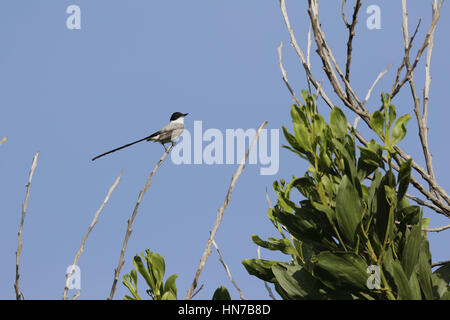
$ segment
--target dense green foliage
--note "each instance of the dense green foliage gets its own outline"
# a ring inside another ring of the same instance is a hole
[[[356,146],[354,129],[350,127],[343,112],[337,106],[332,110],[328,124],[317,112],[315,98],[303,93],[305,105],[292,105],[293,134],[283,127],[285,137],[289,145],[285,147],[310,163],[308,170],[302,177],[294,177],[290,182],[274,181],[273,188],[278,197],[276,205],[268,211],[268,217],[280,234],[281,238],[270,238],[266,241],[253,234],[252,239],[257,245],[272,250],[276,250],[290,256],[289,262],[249,259],[242,262],[249,273],[272,284],[283,299],[450,299],[449,281],[450,269],[448,265],[432,273],[429,245],[426,235],[421,229],[428,224],[428,220],[422,218],[422,208],[410,204],[406,196],[411,174],[411,160],[401,163],[398,175],[394,174],[392,158],[395,154],[394,146],[405,137],[409,114],[398,117],[388,95],[382,95],[382,107],[371,115],[370,124],[382,143],[372,140],[365,146]],[[300,195],[304,198],[298,202],[293,198]]]

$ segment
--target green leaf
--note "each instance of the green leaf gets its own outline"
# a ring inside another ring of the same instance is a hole
[[[320,279],[322,283],[334,290],[338,289],[338,288],[350,290],[351,289],[355,290],[367,291],[367,280],[369,276],[367,272],[367,265],[363,258],[351,252],[345,253],[334,253],[326,251],[322,251],[312,259],[314,276]]]
[[[356,239],[356,230],[362,218],[362,214],[363,210],[360,198],[356,189],[349,179],[346,174],[339,185],[339,189],[336,200],[336,218],[342,235],[346,240],[352,244],[354,244]]]
[[[176,275],[178,274],[174,274],[168,278],[167,279],[164,286],[164,292],[166,292],[171,291],[175,297],[176,300],[177,294],[177,288],[175,282],[178,276]]]
[[[395,188],[388,186],[390,185],[385,185],[384,187],[385,191],[386,199],[390,207],[396,208],[397,204],[397,192],[396,194]]]
[[[128,289],[129,290],[133,297],[131,297],[127,295],[124,298],[124,299],[129,300],[141,300],[141,298],[138,293],[137,288],[137,284],[135,283],[134,287],[132,283],[133,282],[134,282],[131,275],[129,274],[127,274],[123,276],[123,280],[122,282]]]
[[[327,127],[327,125],[324,120],[322,116],[319,114],[314,114],[313,119],[313,133],[315,137],[320,137],[323,142],[324,142],[325,138],[325,131]]]
[[[242,263],[249,274],[250,274],[257,277],[262,280],[270,282],[275,282],[275,278],[271,269],[272,266],[277,263],[277,261],[273,261],[260,259],[246,259],[242,261]]]
[[[411,168],[412,158],[411,158],[401,164],[398,176],[398,183],[399,185],[397,198],[399,202],[403,197],[404,197],[407,191],[410,182],[411,174]]]
[[[317,299],[321,297],[319,292],[318,281],[312,275],[299,265],[290,265],[286,263],[279,263],[272,266],[272,270],[279,284],[282,288],[287,296],[291,299]]]
[[[402,266],[398,260],[394,260],[394,262],[392,262],[392,268],[393,272],[392,276],[394,279],[395,285],[397,286],[397,290],[398,298],[401,300],[411,300],[414,298],[414,294],[411,290],[408,278],[403,270]]]
[[[415,225],[420,221],[421,213],[420,207],[416,205],[412,205],[412,206],[405,207],[400,210],[398,214],[402,217],[402,221],[401,222],[406,225]]]
[[[312,147],[311,135],[307,128],[304,124],[300,122],[300,123],[295,122],[293,126],[294,126],[294,132],[296,141],[299,146],[304,150],[308,152],[313,152]]]
[[[360,150],[360,157],[358,160],[358,173],[360,181],[362,181],[373,172],[378,168],[383,168],[384,166],[381,147],[378,149],[374,149],[377,147],[363,147],[357,146]],[[379,146],[378,144],[375,145]]]
[[[415,273],[412,273],[410,278],[409,281],[409,286],[411,289],[412,296],[411,300],[421,300],[422,296],[421,295],[420,285],[416,275]]]
[[[395,145],[403,139],[406,135],[407,130],[406,129],[406,124],[409,120],[412,117],[408,114],[406,114],[397,119],[392,130],[391,141],[391,145],[393,146]]]
[[[326,216],[322,212],[316,211],[311,211],[310,209],[300,208],[295,210],[295,215],[278,210],[274,210],[273,213],[280,223],[284,225],[291,234],[297,239],[322,249],[326,249],[337,248],[334,242],[331,238],[331,227],[328,222]]]
[[[447,264],[440,267],[436,270],[433,272],[432,279],[433,288],[436,295],[438,298],[443,299],[446,294],[450,291],[449,282],[450,284],[450,264]]]
[[[377,201],[379,185],[380,185],[382,179],[382,175],[380,171],[377,170],[374,175],[374,179],[373,179],[369,189],[368,200],[368,206],[372,213],[377,211]]]
[[[335,212],[331,207],[321,204],[317,202],[311,201],[312,206],[319,211],[324,213],[325,214],[332,220],[336,220],[336,216]]]
[[[417,275],[418,280],[425,299],[429,300],[433,300],[434,298],[432,283],[431,260],[431,255],[429,249],[429,244],[427,240],[423,240],[421,246],[419,254],[418,266]]]
[[[280,251],[286,254],[291,255],[296,255],[296,251],[290,240],[285,238],[281,239],[269,238],[267,242],[263,240],[258,236],[252,233],[252,239],[254,243],[264,248],[274,251]]]
[[[165,272],[165,262],[163,257],[159,254],[151,252],[148,249],[146,250],[147,254],[146,259],[148,268],[152,273],[156,283],[156,289],[159,290],[159,289],[162,285]]]
[[[345,167],[345,172],[349,177],[351,181],[359,180],[358,179],[356,164],[356,160],[355,157],[354,152],[349,151],[349,144],[343,144],[337,140],[333,138],[333,143],[339,152],[342,157],[344,161]]]
[[[387,196],[385,186],[395,185],[395,177],[392,172],[388,171],[382,179],[379,186],[377,193],[377,211],[374,217],[375,219],[375,225],[377,233],[378,239],[384,240],[388,229],[388,225],[390,224],[389,229],[390,231],[389,238],[392,239],[393,232],[394,226],[394,215],[391,216],[391,220],[389,217],[390,206],[387,200]]]
[[[175,294],[171,291],[167,291],[162,295],[161,300],[177,300],[177,298]]]
[[[415,266],[418,261],[422,238],[421,229],[421,225],[419,224],[413,227],[410,232],[407,236],[405,246],[403,250],[402,259],[402,263],[403,269],[407,278],[410,278]]]
[[[378,110],[374,112],[373,112],[370,118],[370,125],[373,130],[384,140],[384,133],[385,121],[385,117],[383,113]]]
[[[307,160],[306,156],[304,155],[306,152],[306,150],[300,146],[297,142],[296,138],[290,133],[289,133],[287,129],[283,126],[282,129],[286,140],[290,145],[293,149],[286,147],[288,149],[296,153],[301,157]]]
[[[395,106],[391,104],[390,106],[389,104],[388,114],[389,123],[388,121],[389,129],[394,122],[396,118],[396,115]]]
[[[133,260],[133,264],[137,270],[143,277],[144,278],[151,289],[152,291],[156,290],[155,281],[153,277],[148,273],[141,259],[138,255],[135,255],[134,259]]]
[[[136,287],[137,287],[137,274],[136,269],[133,269],[130,273],[130,278],[133,282]]]
[[[344,113],[337,107],[334,107],[331,112],[330,117],[330,125],[333,135],[338,139],[343,139],[345,136],[347,132],[347,120]]]
[[[218,288],[217,288],[214,293],[212,299],[213,300],[231,300],[230,294],[226,288],[227,287],[222,286]]]

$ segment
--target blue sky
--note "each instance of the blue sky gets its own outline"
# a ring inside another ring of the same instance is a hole
[[[149,173],[164,151],[158,144],[143,143],[93,162],[92,157],[110,149],[143,137],[165,125],[173,111],[189,112],[185,126],[192,132],[194,121],[202,121],[204,129],[256,128],[265,120],[269,121],[268,130],[290,125],[290,96],[282,81],[278,65],[277,46],[284,41],[284,62],[291,82],[298,92],[306,86],[304,72],[291,47],[277,1],[244,0],[220,1],[122,1],[105,0],[39,1],[3,0],[0,4],[0,135],[9,139],[0,149],[0,209],[2,216],[0,227],[0,299],[14,299],[15,255],[22,202],[33,155],[40,150],[24,227],[20,285],[26,299],[60,299],[64,288],[64,276],[95,213],[122,168],[123,176],[88,240],[78,264],[82,273],[82,299],[105,299],[109,294],[128,219]],[[179,298],[183,298],[192,281],[211,228],[237,165],[175,165],[168,158],[157,172],[139,210],[128,246],[122,274],[131,270],[132,256],[148,248],[165,256],[167,275],[178,273]],[[307,164],[283,148],[280,152],[280,171],[272,176],[259,175],[260,165],[248,165],[238,181],[216,239],[236,281],[247,298],[264,299],[268,296],[261,281],[247,274],[241,263],[243,259],[256,257],[256,247],[251,240],[252,232],[264,238],[277,235],[266,215],[265,188],[277,179],[303,175]],[[372,0],[363,5],[355,39],[352,78],[356,92],[363,97],[378,74],[390,64],[394,65],[376,87],[368,104],[370,111],[379,108],[379,92],[390,90],[402,56],[401,2]],[[433,77],[430,102],[429,137],[438,183],[450,191],[447,143],[449,110],[446,106],[450,68],[448,53],[450,48],[445,31],[450,29],[449,6],[444,4],[435,39],[431,72]],[[328,2],[320,7],[321,22],[340,65],[345,63],[347,33],[340,16],[340,2]],[[197,297],[209,300],[217,286],[226,285],[233,298],[239,298],[213,250],[199,281],[204,287]],[[305,2],[287,1],[288,11],[300,45],[305,49],[308,24]],[[420,17],[423,21],[415,45],[422,42],[431,17],[431,0],[409,3],[410,33]],[[414,119],[408,125],[409,134],[400,146],[420,163],[424,164]],[[449,232],[429,235],[434,261],[448,259]],[[368,30],[366,8],[372,4],[380,5],[383,24],[381,30]],[[73,4],[81,7],[81,30],[68,30],[66,8]],[[407,86],[394,101],[398,114],[412,113],[412,102]],[[447,218],[426,210],[433,227],[448,224]],[[318,79],[325,80],[319,60],[313,56],[312,64]],[[418,87],[423,88],[424,72],[422,62],[416,74]],[[120,299],[128,292],[120,282],[115,297]],[[285,258],[263,250],[263,258]],[[321,102],[318,109],[326,115],[328,108]],[[360,124],[362,132],[369,132]]]

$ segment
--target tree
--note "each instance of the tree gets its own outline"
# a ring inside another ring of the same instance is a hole
[[[274,182],[273,187],[278,197],[276,205],[268,211],[268,217],[282,238],[269,238],[267,242],[253,234],[252,239],[258,245],[267,249],[280,251],[291,258],[289,262],[249,259],[242,262],[249,273],[265,281],[274,283],[275,288],[283,299],[450,299],[450,289],[448,285],[450,270],[447,264],[432,274],[430,253],[426,232],[422,229],[428,225],[428,219],[422,219],[422,210],[419,206],[410,204],[406,196],[411,176],[411,160],[401,161],[398,175],[394,174],[392,163],[397,152],[394,146],[406,136],[407,114],[397,118],[395,108],[391,103],[388,95],[382,95],[382,107],[370,115],[370,123],[385,145],[380,145],[373,139],[365,146],[356,146],[355,128],[347,129],[347,120],[343,112],[336,106],[331,113],[328,125],[316,110],[315,98],[302,92],[306,105],[292,105],[293,134],[283,127],[285,137],[289,145],[285,147],[310,163],[308,170],[302,177],[295,177],[288,183],[283,180]],[[296,189],[305,199],[297,203],[294,199]]]
[[[448,229],[449,225],[433,231],[427,227],[428,221],[422,218],[422,207],[410,204],[409,200],[450,218],[450,197],[438,182],[434,173],[431,153],[428,142],[428,110],[431,79],[430,68],[435,33],[443,1],[432,0],[432,20],[422,44],[411,60],[413,45],[420,23],[411,37],[409,31],[406,1],[402,0],[402,25],[404,52],[390,93],[382,95],[381,109],[370,113],[366,105],[375,86],[387,72],[389,67],[379,74],[363,100],[353,90],[350,77],[355,29],[362,0],[356,0],[351,21],[347,20],[345,13],[346,1],[342,1],[342,18],[348,33],[345,69],[340,67],[326,39],[319,16],[319,0],[308,0],[308,13],[310,28],[328,85],[342,105],[357,117],[353,126],[348,122],[343,112],[335,106],[322,83],[317,80],[310,63],[311,36],[309,32],[306,55],[300,47],[290,23],[285,0],[280,0],[280,8],[294,49],[305,71],[309,91],[302,93],[304,102],[300,102],[288,79],[282,60],[282,44],[278,47],[280,67],[284,81],[295,103],[291,111],[294,135],[283,128],[289,149],[311,164],[306,174],[287,183],[283,180],[274,182],[274,190],[278,197],[276,205],[268,211],[269,219],[281,235],[281,239],[269,238],[267,242],[253,234],[252,239],[258,246],[283,252],[292,258],[289,262],[250,259],[242,261],[249,273],[274,284],[278,293],[285,299],[331,299],[449,299],[450,265],[445,261],[433,274],[426,232]],[[405,85],[409,85],[419,132],[419,139],[426,165],[425,169],[396,144],[405,137],[409,114],[397,118],[392,102]],[[417,92],[414,73],[426,50],[425,79],[422,102]],[[383,144],[379,144],[373,139],[366,139],[356,128],[360,118]],[[329,124],[325,123],[317,108],[318,98],[332,109]],[[410,183],[423,197],[417,197],[406,192]],[[306,198],[296,203],[291,193],[297,190]],[[317,95],[312,95],[315,88]]]

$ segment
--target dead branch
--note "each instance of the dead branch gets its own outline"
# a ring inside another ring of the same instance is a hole
[[[32,166],[29,175],[28,182],[26,186],[27,190],[25,199],[22,205],[22,213],[19,231],[18,234],[18,248],[16,252],[16,274],[14,286],[16,295],[16,300],[24,299],[23,293],[20,290],[19,285],[20,271],[19,273],[20,259],[21,252],[23,245],[22,238],[22,234],[25,216],[28,202],[30,194],[30,188],[35,169],[36,169],[39,152],[38,152],[33,156]]]
[[[225,268],[226,272],[232,283],[238,292],[239,292],[241,300],[246,300],[245,296],[244,296],[242,291],[237,284],[233,278],[231,274],[231,272],[228,266],[223,259],[223,258],[217,244],[213,238],[212,243],[216,249],[220,261],[224,268]]]
[[[255,136],[252,140],[248,149],[235,173],[233,174],[231,183],[224,201],[222,205],[218,211],[216,221],[211,232],[209,237],[207,241],[206,247],[202,255],[199,266],[196,272],[193,282],[190,287],[185,298],[186,300],[190,300],[197,285],[198,280],[202,271],[211,252],[210,248],[216,234],[219,226],[222,220],[224,212],[230,201],[231,195],[237,181],[244,168],[246,161],[253,146],[256,142],[261,132],[267,124],[267,121],[264,121],[262,125],[258,129]]]
[[[150,187],[151,181],[155,173],[165,159],[168,154],[174,145],[172,143],[166,150],[150,174],[143,189],[139,193],[138,199],[133,212],[130,218],[128,219],[126,232],[119,260],[118,265],[115,270],[113,283],[108,300],[112,300],[116,290],[116,286],[118,281],[121,269],[125,261],[124,257],[128,241],[132,232],[132,225],[135,218],[137,214],[139,206],[142,200],[145,193],[148,189]]]
[[[64,290],[63,295],[63,300],[67,300],[67,293],[69,289],[69,280],[73,273],[75,268],[81,255],[84,250],[85,244],[90,233],[98,221],[98,218],[101,212],[107,203],[112,193],[118,184],[120,180],[123,170],[121,170],[120,174],[116,179],[114,183],[110,188],[103,202],[100,207],[95,213],[94,217],[87,231],[82,240],[81,245],[74,258],[70,272],[66,274],[66,281]],[[82,293],[79,289],[76,295],[71,299],[74,300]]]

